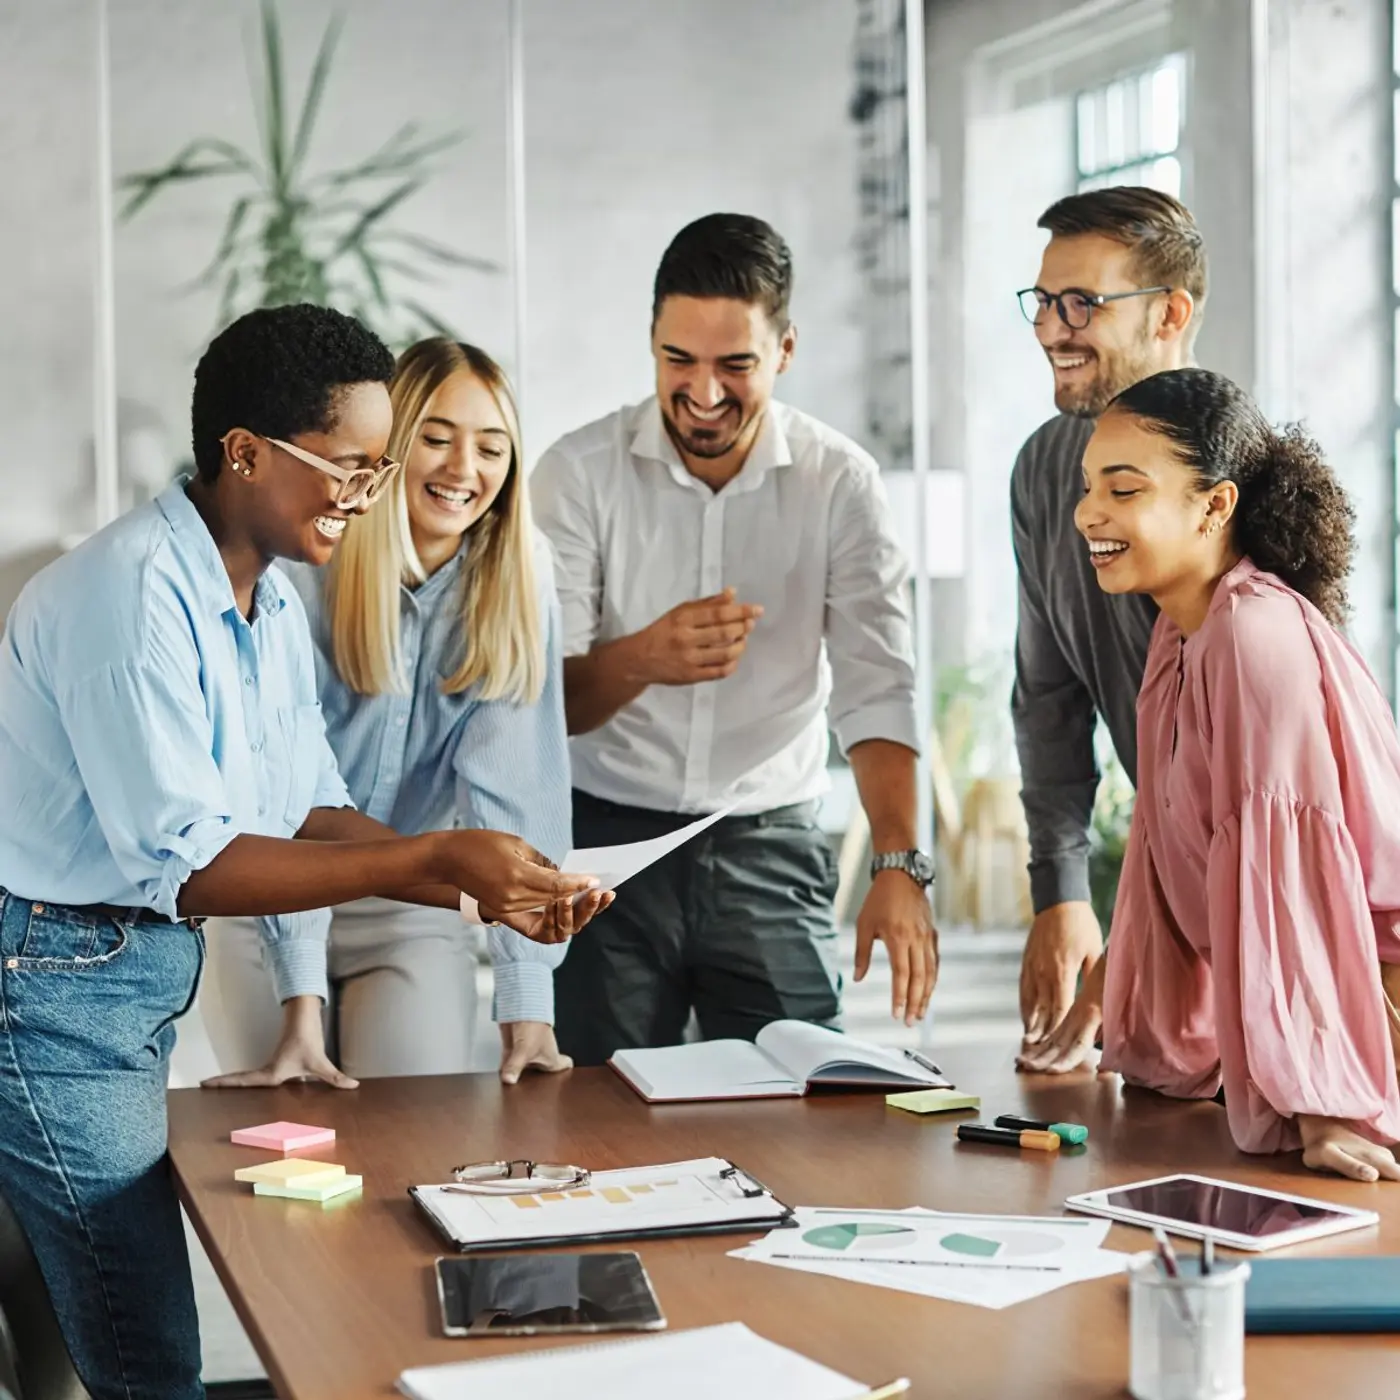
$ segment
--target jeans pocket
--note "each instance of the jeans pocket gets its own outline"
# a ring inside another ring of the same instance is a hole
[[[81,914],[39,903],[31,905],[26,930],[13,966],[18,969],[49,971],[80,971],[94,969],[110,964],[127,949],[129,936],[127,928],[113,918]]]

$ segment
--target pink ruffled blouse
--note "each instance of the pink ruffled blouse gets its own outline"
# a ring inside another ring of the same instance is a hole
[[[1382,964],[1400,964],[1400,742],[1386,699],[1357,653],[1311,604],[1246,559],[1219,583],[1204,625],[1189,639],[1163,615],[1154,632],[1138,706],[1139,790],[1112,926],[1105,987],[1103,1064],[1135,1083],[1186,1098],[1212,1097],[1223,1084],[1231,1132],[1243,1151],[1270,1152],[1298,1147],[1297,1113],[1343,1118],[1367,1139],[1387,1144],[1400,1140],[1400,1100],[1392,1035],[1395,1014],[1382,983]]]

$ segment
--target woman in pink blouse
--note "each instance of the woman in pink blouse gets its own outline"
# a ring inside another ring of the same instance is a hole
[[[1400,742],[1386,701],[1366,666],[1340,632],[1354,547],[1351,504],[1316,445],[1296,429],[1275,433],[1243,390],[1218,374],[1189,368],[1153,376],[1122,392],[1099,421],[1084,458],[1085,495],[1075,515],[1105,592],[1150,594],[1161,608],[1138,703],[1139,791],[1106,955],[1051,1040],[1022,1059],[1023,1068],[1066,1070],[1088,1059],[1102,1017],[1104,1066],[1130,1082],[1185,1099],[1223,1095],[1233,1137],[1245,1152],[1303,1149],[1306,1165],[1361,1180],[1400,1179],[1390,1145],[1400,1139],[1400,1094],[1396,1074],[1400,988]]]

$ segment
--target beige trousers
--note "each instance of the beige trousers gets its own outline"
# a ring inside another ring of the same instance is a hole
[[[471,1071],[477,1020],[476,958],[471,936],[458,913],[370,897],[333,909],[329,953],[330,1004],[327,1009],[327,1043],[332,1059],[350,1076],[362,1078],[459,1073]],[[208,958],[198,1005],[222,1073],[258,1067],[269,1060],[280,1035],[281,1014],[254,919],[210,919],[205,928]]]

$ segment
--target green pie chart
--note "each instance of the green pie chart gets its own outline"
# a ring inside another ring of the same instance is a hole
[[[802,1237],[805,1242],[817,1247],[837,1251],[849,1250],[858,1243],[862,1249],[893,1249],[914,1244],[918,1235],[913,1229],[889,1224],[858,1222],[844,1222],[819,1227],[806,1231]]]

